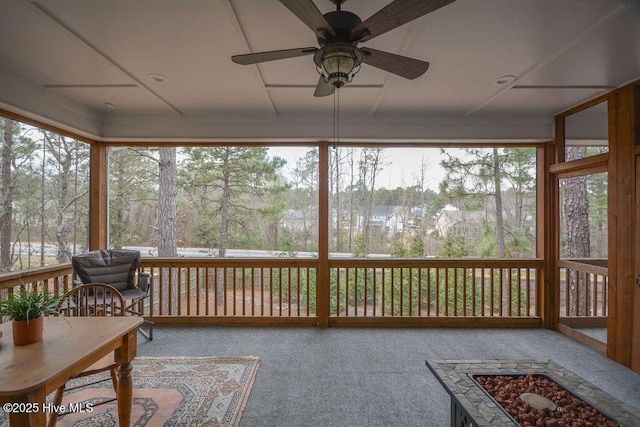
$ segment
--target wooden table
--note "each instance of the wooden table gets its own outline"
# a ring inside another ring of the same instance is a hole
[[[137,328],[143,321],[141,317],[133,316],[123,317],[73,317],[63,318],[53,317],[45,319],[43,341],[25,346],[13,346],[11,322],[0,324],[0,330],[3,334],[0,340],[0,404],[15,403],[22,405],[14,405],[17,411],[10,411],[9,418],[11,427],[32,426],[45,426],[48,413],[44,409],[46,396],[67,382],[69,378],[79,373],[109,353],[115,352],[115,360],[119,365],[119,378],[117,394],[119,423],[120,427],[128,427],[130,423],[132,394],[131,362],[135,357],[137,349]]]

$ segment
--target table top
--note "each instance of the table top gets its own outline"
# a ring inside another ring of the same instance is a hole
[[[138,327],[143,321],[142,317],[132,316],[121,317],[45,317],[43,341],[24,346],[15,346],[13,342],[11,322],[0,324],[0,330],[3,334],[0,344],[0,396],[9,396],[24,393],[45,386],[47,393],[54,390],[61,385],[51,380],[64,383],[69,376],[78,374],[91,365],[97,359],[114,350],[122,345],[122,337]]]

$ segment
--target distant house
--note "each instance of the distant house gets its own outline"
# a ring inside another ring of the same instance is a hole
[[[314,212],[305,212],[299,209],[287,209],[286,215],[282,221],[283,227],[284,227],[290,230],[296,235],[307,234],[316,228],[317,220]]]
[[[402,206],[377,206],[373,207],[369,224],[373,231],[379,232],[382,234],[386,234],[390,237],[394,236],[397,232],[401,231],[403,226],[402,217]]]
[[[480,211],[464,212],[455,206],[448,204],[438,212],[434,224],[434,228],[442,238],[443,237],[449,234],[456,236],[465,236],[469,231],[480,223],[484,214],[484,211]]]
[[[402,206],[375,206],[372,209],[368,224],[372,231],[376,233],[386,234],[389,238],[397,233],[402,231],[403,227],[402,216]],[[363,233],[367,223],[364,211],[361,210],[356,213],[354,224],[355,225],[354,230],[358,233]]]

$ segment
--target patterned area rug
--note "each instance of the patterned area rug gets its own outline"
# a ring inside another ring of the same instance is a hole
[[[132,374],[134,383],[131,426],[237,426],[251,389],[259,364],[258,357],[222,357],[182,358],[138,357],[134,360]],[[80,412],[80,408],[87,408],[87,403],[95,404],[115,397],[110,380],[65,393],[63,401],[67,408],[75,408],[76,412],[69,413],[60,418],[57,425],[62,426],[86,427],[91,426],[118,426],[117,417],[116,401],[93,407],[91,412]],[[83,382],[87,383],[89,378],[68,382],[68,388]],[[8,425],[5,414],[0,413],[0,426]]]

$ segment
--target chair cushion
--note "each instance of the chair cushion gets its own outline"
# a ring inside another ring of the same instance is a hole
[[[72,264],[75,272],[82,283],[105,283],[110,285],[121,291],[135,287],[134,279],[136,271],[140,265],[141,261],[141,256],[139,251],[131,250],[111,250],[104,250],[94,251],[72,257]]]

